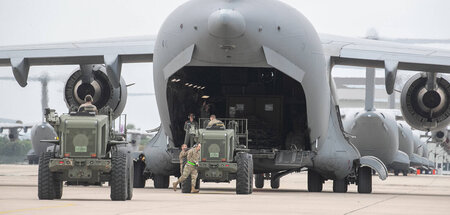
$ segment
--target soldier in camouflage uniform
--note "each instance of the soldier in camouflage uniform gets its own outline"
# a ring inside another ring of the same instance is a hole
[[[180,175],[184,174],[183,173],[183,166],[186,164],[187,160],[188,149],[186,144],[183,144],[181,147],[181,151],[179,155],[180,165]]]
[[[187,162],[185,167],[184,167],[182,176],[175,182],[173,183],[173,187],[174,191],[176,191],[176,187],[185,180],[191,175],[191,193],[197,193],[200,191],[196,189],[195,188],[196,182],[198,175],[197,168],[200,157],[200,154],[201,144],[196,144],[193,148],[188,151],[187,156]]]
[[[189,120],[186,121],[184,125],[184,129],[186,133],[185,135],[185,139],[184,144],[188,145],[188,147],[192,147],[195,143],[195,138],[199,127],[197,122],[193,120],[196,118],[195,117],[193,113],[190,113],[189,116]]]

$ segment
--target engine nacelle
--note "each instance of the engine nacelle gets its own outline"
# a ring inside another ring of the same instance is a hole
[[[83,83],[82,79],[83,77],[83,72],[79,69],[75,70],[66,82],[64,94],[66,104],[70,111],[76,111],[80,105],[84,103],[85,96],[89,94],[93,97],[93,103],[100,112],[105,112],[109,106],[113,111],[114,119],[121,115],[126,103],[127,95],[126,83],[122,77],[120,79],[120,87],[114,88],[106,72],[106,68],[102,65],[93,65],[92,70],[92,76],[90,83]]]
[[[413,128],[424,131],[441,129],[447,126],[450,121],[450,106],[449,102],[450,90],[450,84],[446,77],[438,74],[436,78],[437,90],[427,90],[425,86],[427,82],[427,77],[425,73],[415,75],[408,80],[403,89],[401,95],[401,112],[406,122]]]
[[[441,143],[447,140],[448,131],[445,127],[444,129],[434,131],[433,130],[431,134],[432,136],[432,140],[437,143]]]

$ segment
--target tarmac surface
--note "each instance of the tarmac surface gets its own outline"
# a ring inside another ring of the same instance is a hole
[[[145,189],[134,189],[134,195],[132,201],[118,202],[112,202],[109,198],[110,190],[108,186],[96,187],[70,186],[64,186],[63,196],[61,200],[37,200],[37,166],[21,165],[0,165],[0,214],[43,214],[47,215],[96,214],[119,214],[123,215],[146,214],[267,214],[275,215],[282,214],[450,214],[450,176],[412,175],[406,177],[390,175],[386,181],[379,180],[377,176],[373,176],[373,194],[358,194],[356,185],[349,185],[349,193],[332,193],[332,181],[327,181],[324,186],[324,191],[320,193],[307,193],[307,173],[290,174],[282,178],[280,189],[272,190],[269,181],[265,181],[265,189],[254,189],[253,195],[236,195],[233,182],[229,184],[201,183],[201,189],[199,194],[184,194],[178,189],[176,193],[171,189],[154,189],[152,180],[148,180]],[[172,177],[171,182],[176,179]]]

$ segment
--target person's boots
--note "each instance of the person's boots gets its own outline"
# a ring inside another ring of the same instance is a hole
[[[199,193],[199,190],[195,189],[195,185],[192,185],[191,188],[191,193]]]
[[[177,181],[173,183],[173,190],[176,191],[177,190],[178,182],[179,181]]]

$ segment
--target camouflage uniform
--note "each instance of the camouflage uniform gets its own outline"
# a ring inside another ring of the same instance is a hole
[[[187,152],[187,162],[185,167],[184,167],[182,175],[175,184],[177,184],[181,183],[189,177],[190,174],[191,176],[191,186],[195,186],[196,182],[198,176],[197,167],[200,157],[200,149],[198,152],[194,147]],[[191,164],[195,164],[195,166],[193,165]]]
[[[180,165],[180,175],[184,174],[183,173],[183,168],[187,161],[186,156],[187,158],[188,150],[182,150],[179,155]]]
[[[95,112],[97,115],[98,113],[97,107],[90,102],[86,102],[86,103],[80,105],[78,111],[79,112]]]
[[[223,124],[223,122],[219,120],[215,119],[211,120],[210,120],[207,125],[207,128],[209,128],[215,125],[216,124]]]
[[[185,122],[184,127],[185,132],[186,132],[184,144],[185,144],[189,147],[192,147],[195,143],[195,138],[197,131],[199,127],[197,122],[196,121],[192,121],[192,122],[189,120]]]

